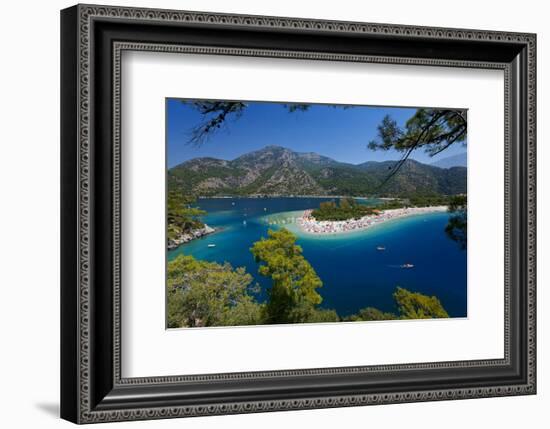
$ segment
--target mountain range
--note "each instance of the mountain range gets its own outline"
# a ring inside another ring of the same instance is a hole
[[[194,194],[203,196],[224,195],[240,196],[251,195],[267,195],[271,196],[294,195],[371,195],[390,196],[420,194],[442,194],[449,195],[466,193],[466,167],[441,168],[408,159],[391,179],[386,181],[397,161],[386,161],[380,162],[370,161],[355,165],[341,162],[312,152],[296,152],[280,146],[267,146],[262,149],[245,154],[231,161],[208,157],[197,158],[186,161],[168,170],[168,187],[176,186]]]
[[[442,168],[449,168],[458,166],[465,167],[467,166],[467,153],[462,153],[456,155],[450,156],[439,160],[430,164],[430,165]]]

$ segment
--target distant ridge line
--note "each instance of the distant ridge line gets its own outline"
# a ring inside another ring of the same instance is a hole
[[[183,187],[196,194],[203,195],[225,194],[230,195],[249,195],[253,194],[272,195],[362,195],[374,193],[392,195],[417,193],[432,194],[457,194],[466,192],[466,167],[447,169],[410,159],[406,160],[395,176],[385,183],[388,174],[398,161],[368,161],[357,164],[341,162],[314,152],[296,152],[281,146],[270,145],[261,149],[246,153],[231,160],[225,160],[212,157],[201,157],[188,160],[169,169],[168,174],[169,185]]]

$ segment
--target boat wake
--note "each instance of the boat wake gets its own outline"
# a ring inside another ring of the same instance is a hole
[[[410,263],[406,263],[404,264],[388,264],[387,267],[389,268],[406,269],[410,269],[416,267],[412,264]]]

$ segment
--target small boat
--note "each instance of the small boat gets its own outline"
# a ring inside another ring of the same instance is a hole
[[[235,204],[235,202],[232,202],[233,207]]]
[[[266,211],[267,211],[267,208],[264,207],[263,210]]]
[[[400,264],[400,268],[407,269],[414,268],[414,265],[410,263],[406,263],[401,265]]]
[[[386,249],[386,247],[384,246],[378,246],[377,245],[376,250],[381,251],[385,251]]]
[[[246,226],[247,224],[246,220],[243,220],[243,225]]]
[[[211,248],[216,247],[216,244],[208,244],[207,247]]]

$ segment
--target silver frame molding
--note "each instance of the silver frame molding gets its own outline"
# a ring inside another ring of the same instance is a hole
[[[536,36],[532,34],[378,24],[100,6],[79,5],[62,11],[62,343],[61,416],[76,423],[84,423],[348,406],[531,394],[536,393],[536,106]],[[120,339],[120,147],[121,53],[128,50],[337,61],[500,69],[504,71],[505,155],[505,312],[504,359],[235,373],[136,378],[121,378]],[[340,47],[344,38],[350,46]],[[387,41],[387,48],[377,51]]]

